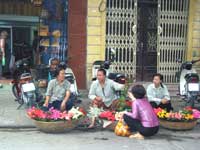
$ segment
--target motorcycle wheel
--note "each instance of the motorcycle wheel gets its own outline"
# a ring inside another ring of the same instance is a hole
[[[24,101],[21,96],[21,92],[20,94],[17,89],[17,84],[13,84],[12,89],[13,94],[15,97],[17,102],[22,105],[24,102]]]
[[[17,86],[16,84],[13,84],[12,88],[12,92],[16,99],[18,100],[20,98],[20,94],[18,93]]]
[[[24,104],[24,102],[23,98],[19,97],[17,100],[17,101],[20,105]]]

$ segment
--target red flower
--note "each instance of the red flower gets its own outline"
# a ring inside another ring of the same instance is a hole
[[[79,110],[81,112],[85,115],[87,114],[85,110],[84,109],[80,107]]]
[[[31,118],[40,118],[44,119],[46,116],[45,112],[40,109],[38,109],[34,107],[30,109],[29,109],[27,113]]]
[[[158,108],[154,108],[154,111],[157,115],[159,111],[160,113],[162,110],[159,106]]]
[[[126,100],[125,102],[127,106],[132,107],[132,101]]]
[[[184,109],[188,111],[192,111],[193,110],[191,106],[186,106]]]
[[[106,111],[102,112],[99,116],[100,118],[105,119],[112,121],[115,121],[115,117],[114,112],[109,111]]]

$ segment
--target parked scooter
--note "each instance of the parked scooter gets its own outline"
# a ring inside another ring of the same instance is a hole
[[[15,95],[16,101],[21,105],[17,108],[19,109],[23,104],[26,104],[27,107],[30,107],[34,105],[36,101],[35,86],[33,82],[33,80],[30,69],[28,63],[29,58],[24,58],[24,59],[16,61],[15,65],[15,69],[13,74],[13,78],[12,85],[13,83],[12,90],[14,97]]]
[[[121,73],[114,73],[113,71],[110,67],[110,66],[115,59],[115,51],[113,50],[111,50],[111,58],[110,60],[106,60],[104,61],[98,60],[93,63],[92,72],[92,81],[95,81],[96,79],[96,77],[98,69],[102,68],[106,70],[106,76],[110,79],[116,82],[121,84],[125,84],[126,80],[125,75]]]
[[[186,102],[186,105],[193,107],[194,107],[195,103],[199,101],[200,87],[199,76],[194,68],[192,68],[192,65],[195,63],[200,61],[200,58],[199,60],[195,60],[183,62],[181,65],[180,71],[176,73],[176,77],[178,78],[179,82],[179,93]],[[179,63],[182,63],[180,62],[182,61],[178,60]]]
[[[76,79],[74,74],[71,68],[67,67],[66,63],[62,62],[57,65],[64,67],[62,68],[66,68],[65,71],[65,79],[69,81],[71,85],[70,88],[71,93],[75,96],[79,96],[79,95]],[[41,88],[46,89],[47,87],[48,82],[47,81],[49,77],[48,77],[50,72],[51,73],[51,77],[52,79],[55,78],[54,72],[56,71],[54,70],[50,70],[50,66],[51,60],[49,62],[49,66],[44,67],[46,66],[41,67],[42,69],[43,70],[38,72],[41,72],[45,75],[38,75],[38,79],[37,77],[38,82],[38,86],[41,90]]]
[[[70,68],[63,62],[60,63],[61,66],[64,66],[65,69],[66,67],[65,72],[65,79],[69,81],[71,85],[70,88],[71,93],[76,97],[79,96],[79,92],[78,91],[76,79],[74,74],[71,68]]]

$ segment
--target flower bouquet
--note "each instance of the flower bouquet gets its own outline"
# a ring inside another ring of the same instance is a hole
[[[119,99],[116,107],[116,111],[118,112],[126,110],[127,111],[131,111],[132,103],[133,102],[129,100]]]
[[[127,111],[118,112],[114,111],[104,111],[99,114],[99,118],[102,119],[103,123],[103,128],[106,128],[113,131],[114,130],[116,126],[118,121],[121,120],[122,116],[123,113]]]
[[[154,111],[159,119],[160,125],[166,128],[176,130],[188,130],[194,128],[197,122],[195,116],[194,118],[193,112],[191,108],[184,108],[184,109],[177,112],[167,112],[166,110],[159,108],[155,108]]]
[[[67,112],[66,111],[62,112],[53,108],[53,107],[48,110],[49,111],[44,111],[41,109],[35,107],[31,107],[33,108],[28,109],[27,113],[30,118],[33,119],[35,124],[38,129],[44,132],[48,132],[53,133],[63,132],[67,130],[73,129],[76,125],[81,117],[85,115],[85,113],[82,108],[78,108],[73,107],[72,109]]]

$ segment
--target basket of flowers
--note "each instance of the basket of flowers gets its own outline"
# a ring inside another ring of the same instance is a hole
[[[53,108],[53,107],[48,110],[49,111],[44,111],[41,109],[39,108],[33,107],[27,110],[27,112],[28,116],[34,121],[36,127],[41,131],[49,133],[59,133],[71,130],[75,128],[81,118],[85,115],[84,112],[80,111],[83,109],[73,107],[72,109],[67,112],[66,111],[62,112]]]
[[[115,111],[109,110],[103,110],[99,113],[98,117],[102,120],[103,125],[103,129],[104,128],[114,131],[115,127],[116,127],[117,123],[121,117],[122,112],[124,112],[131,111],[131,107],[132,103],[130,100],[120,99],[119,99],[116,105]]]
[[[121,119],[122,116],[120,116],[126,112],[128,111],[126,110],[124,110],[119,112],[115,111],[111,111],[107,110],[108,111],[104,111],[99,114],[99,118],[101,119],[103,124],[103,128],[107,128],[106,129],[114,131],[117,124],[120,119],[121,121]]]
[[[166,110],[159,108],[155,108],[154,111],[159,119],[160,125],[161,126],[168,129],[177,130],[188,130],[192,129],[196,126],[197,122],[197,120],[194,116],[193,114],[193,110],[190,108],[184,108],[184,109],[177,112],[167,112]]]

